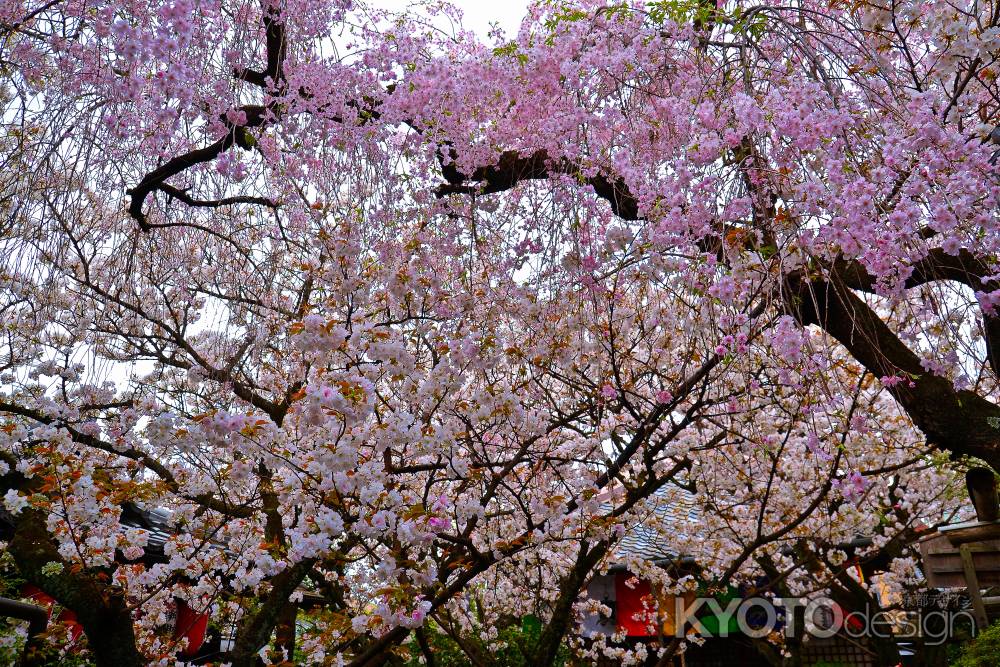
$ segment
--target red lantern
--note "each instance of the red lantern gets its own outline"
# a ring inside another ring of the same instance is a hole
[[[195,612],[184,600],[176,599],[177,609],[176,622],[173,636],[175,640],[187,639],[187,646],[179,652],[182,657],[189,658],[195,655],[204,643],[208,622],[208,614]]]
[[[657,621],[657,603],[653,596],[648,582],[634,577],[628,573],[620,573],[615,576],[616,602],[616,613],[618,628],[625,631],[626,635],[630,637],[651,636],[658,634]],[[629,583],[636,584],[630,587]]]
[[[37,587],[31,584],[25,584],[22,588],[22,595],[37,604],[48,607],[49,617],[51,618],[52,607],[57,601]],[[73,611],[67,608],[63,607],[56,619],[57,622],[66,625],[70,631],[71,639],[75,643],[83,631],[82,625],[78,622],[77,615]]]

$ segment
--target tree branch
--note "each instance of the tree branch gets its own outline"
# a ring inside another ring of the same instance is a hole
[[[877,313],[862,300],[839,278],[825,279],[807,276],[800,272],[786,277],[784,299],[786,307],[802,325],[814,324],[822,328],[842,344],[858,362],[877,377],[903,377],[902,381],[887,386],[889,391],[931,443],[958,455],[965,454],[975,456],[1000,469],[1000,431],[989,422],[1000,419],[1000,407],[971,391],[955,389],[950,381],[926,371],[917,356],[890,329]]]

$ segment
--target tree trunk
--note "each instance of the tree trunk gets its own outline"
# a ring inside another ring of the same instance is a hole
[[[298,613],[298,604],[291,602],[286,602],[279,615],[275,631],[275,648],[279,651],[284,651],[287,661],[294,663],[294,655],[296,639],[296,621]]]
[[[573,620],[572,608],[590,572],[607,552],[608,547],[605,541],[588,550],[587,542],[583,542],[575,564],[561,583],[561,589],[549,621],[541,633],[535,652],[535,665],[547,667],[553,665],[558,655],[559,649],[568,631]]]
[[[8,547],[22,576],[76,614],[86,636],[97,667],[142,667],[148,663],[136,647],[132,616],[126,602],[124,593],[120,588],[102,583],[95,577],[86,572],[72,573],[73,569],[59,554],[56,543],[46,529],[44,514],[35,510],[27,510],[22,513]],[[63,566],[60,572],[42,572],[43,566],[54,562]]]
[[[258,610],[254,613],[248,615],[241,621],[230,656],[232,667],[255,667],[258,663],[258,652],[268,641],[290,596],[316,563],[316,559],[306,559],[284,570],[272,579],[272,588]]]

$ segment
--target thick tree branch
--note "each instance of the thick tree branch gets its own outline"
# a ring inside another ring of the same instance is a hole
[[[268,207],[274,209],[278,208],[278,203],[270,199],[262,197],[244,196],[238,196],[230,197],[214,200],[204,200],[196,199],[187,194],[187,191],[162,183],[157,189],[186,204],[194,207],[211,208],[217,208],[237,204],[250,204]]]
[[[233,667],[255,667],[257,663],[257,653],[267,642],[292,594],[316,563],[318,559],[310,558],[301,561],[283,570],[271,579],[271,589],[258,609],[245,617],[239,627],[230,657]]]
[[[124,591],[118,587],[102,583],[99,578],[66,562],[59,553],[57,545],[46,528],[45,514],[39,510],[29,509],[22,512],[17,520],[14,534],[8,546],[20,573],[28,581],[74,612],[83,628],[98,667],[140,667],[148,663],[137,650],[131,613],[126,602]],[[60,569],[45,567],[51,563],[62,565]]]
[[[539,150],[527,156],[522,156],[518,151],[506,151],[500,155],[495,165],[479,167],[472,174],[467,175],[458,170],[452,161],[447,163],[441,158],[443,174],[447,182],[436,189],[436,196],[441,197],[453,194],[489,194],[510,190],[522,181],[546,179],[555,174],[565,174],[577,176],[580,181],[589,185],[599,197],[609,202],[613,211],[618,217],[628,220],[639,220],[639,203],[621,177],[610,177],[602,173],[592,176],[584,176],[584,169],[566,159],[553,160],[545,150]]]
[[[903,378],[888,385],[889,391],[931,443],[956,455],[965,454],[975,456],[1000,469],[1000,431],[990,423],[1000,419],[1000,407],[971,391],[955,389],[950,381],[926,371],[917,356],[890,329],[877,313],[836,277],[829,280],[797,273],[786,278],[784,298],[787,309],[804,325],[816,324],[841,343],[857,361],[878,378]]]
[[[155,190],[163,190],[174,196],[181,191],[166,184],[168,179],[194,166],[211,161],[235,145],[250,146],[245,129],[263,125],[265,120],[265,110],[263,106],[249,105],[240,108],[246,114],[247,122],[242,125],[231,125],[223,137],[208,146],[174,157],[153,171],[146,174],[136,186],[126,191],[130,198],[129,214],[134,218],[144,232],[150,229],[143,211],[144,200]]]
[[[939,248],[932,248],[923,259],[911,265],[912,273],[904,282],[905,288],[912,288],[936,281],[947,280],[963,284],[976,291],[991,292],[1000,288],[1000,283],[990,277],[994,272],[989,269],[985,261],[967,249],[961,249],[955,256]],[[832,272],[850,288],[868,292],[875,291],[875,280],[859,262],[841,260],[833,264]],[[993,312],[982,310],[984,335],[988,360],[995,376],[1000,377],[1000,318]]]
[[[170,491],[189,501],[193,502],[206,508],[232,518],[248,518],[254,515],[250,508],[233,505],[210,494],[191,495],[183,493],[180,484],[170,470],[164,464],[142,451],[131,447],[119,448],[110,443],[90,435],[82,433],[69,425],[47,416],[39,411],[0,401],[0,412],[26,417],[42,424],[58,426],[66,430],[75,442],[114,455],[130,459],[137,462],[157,475]]]

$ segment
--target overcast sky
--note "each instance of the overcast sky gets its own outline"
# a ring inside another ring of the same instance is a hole
[[[476,0],[451,0],[452,4],[463,10],[464,14],[464,24],[485,39],[491,23],[496,22],[503,28],[508,35],[512,36],[516,33],[522,18],[526,14],[527,0],[496,0],[492,1]],[[370,0],[370,5],[396,10],[400,10],[411,4],[410,0]]]

